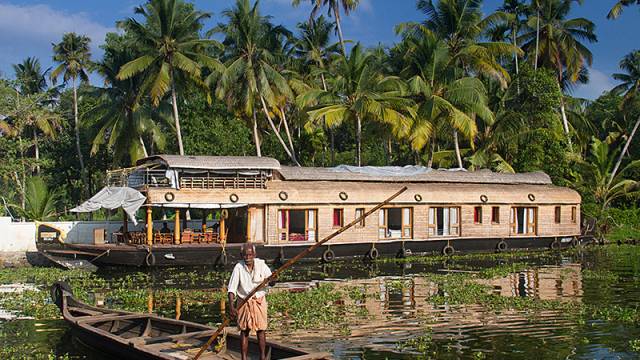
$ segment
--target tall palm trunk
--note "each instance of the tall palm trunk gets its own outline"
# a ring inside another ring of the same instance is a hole
[[[148,157],[148,153],[143,139],[141,135],[139,135],[139,139],[138,139],[142,147],[144,158]]]
[[[514,25],[512,30],[512,34],[513,44],[516,49],[514,49],[514,53],[515,67],[516,76],[519,75],[519,63],[517,51],[516,52],[517,46],[517,40],[516,33],[517,35],[516,26]],[[516,78],[517,93],[520,94],[519,78]]]
[[[538,64],[539,48],[540,28],[540,11],[538,7],[537,11],[536,26],[536,45],[535,56],[534,67],[534,71],[537,71]]]
[[[331,154],[330,156],[331,166],[335,166],[335,140],[334,131],[333,127],[329,127],[326,123],[326,116],[323,116],[323,122],[326,128],[328,128],[329,133],[330,137],[330,148]],[[324,91],[328,91],[328,89],[324,75],[324,74],[321,73],[321,79]]]
[[[560,108],[563,124],[563,129],[567,139],[569,145],[569,149],[572,150],[572,143],[571,138],[569,132],[569,127],[568,120],[566,115],[564,99],[565,98],[561,97],[560,102]]]
[[[434,156],[435,152],[436,144],[435,138],[431,140],[431,145],[430,154],[427,166],[428,168],[432,168]]]
[[[356,154],[356,162],[357,166],[361,166],[362,161],[361,156],[362,133],[362,123],[360,115],[356,115],[357,124],[356,127],[356,141],[357,145]]]
[[[640,118],[639,116],[625,144],[621,153],[620,154],[609,179],[608,186],[610,186],[620,166],[624,156],[628,150],[628,149],[635,134],[640,124]]]
[[[333,5],[333,10],[336,23],[337,31],[338,31],[339,41],[340,41],[343,54],[346,58],[346,49],[342,31],[339,11],[337,3]]]
[[[279,108],[283,121],[285,129],[285,132],[287,136],[289,145],[291,150],[292,156],[294,163],[298,166],[300,166],[299,161],[298,163],[297,157],[290,132],[286,115],[285,111],[281,108]]]
[[[77,95],[76,78],[74,77],[72,78],[73,90],[73,97],[74,119],[74,127],[76,148],[80,165],[81,175],[83,177],[85,172],[84,161],[83,156],[81,151],[80,142],[79,122],[78,115],[78,104]]]
[[[265,101],[263,97],[261,96],[260,95],[261,104],[262,102],[263,111],[268,120],[269,124],[274,132],[281,145],[287,154],[294,163],[299,166],[299,164],[292,153],[282,138],[273,121],[270,115]]]
[[[464,168],[463,165],[462,161],[461,156],[459,145],[458,136],[457,130],[454,129],[453,135],[454,139],[455,152],[459,168],[462,169]]]
[[[257,118],[255,110],[253,112],[253,127],[252,125],[253,130],[254,142],[256,146],[256,154],[259,158],[260,157],[262,156],[261,151],[261,146],[258,131],[258,127]]]
[[[179,152],[180,156],[184,156],[184,151],[181,133],[177,101],[177,97],[175,87],[175,83],[173,73],[171,69],[171,92],[172,102],[173,114],[175,123],[177,140],[178,140]]]
[[[40,171],[40,166],[39,162],[40,158],[39,153],[39,146],[36,128],[34,127],[33,126],[32,133],[33,131],[34,149],[34,154],[36,162],[36,174],[39,175]]]

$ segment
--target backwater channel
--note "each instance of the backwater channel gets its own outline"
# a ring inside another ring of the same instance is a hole
[[[270,340],[281,341],[315,351],[328,351],[337,359],[636,359],[640,359],[640,245],[611,245],[559,252],[552,251],[454,256],[446,259],[438,256],[416,257],[401,260],[383,259],[369,264],[356,259],[336,261],[330,264],[304,263],[287,272],[270,292]],[[90,303],[113,308],[144,312],[151,311],[165,316],[214,325],[222,320],[225,306],[223,287],[229,276],[228,271],[203,267],[154,269],[107,268],[90,275],[75,271],[36,268],[0,269],[0,284],[34,283],[39,289],[13,293],[0,290],[0,313],[13,320],[0,320],[1,359],[57,358],[102,359],[110,358],[78,342],[48,298],[45,284],[59,278],[68,277],[78,297]]]

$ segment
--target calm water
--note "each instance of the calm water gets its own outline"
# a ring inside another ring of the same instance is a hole
[[[598,307],[617,305],[629,308],[640,308],[640,247],[627,247],[621,251],[589,250],[572,254],[525,255],[504,260],[472,258],[426,264],[420,263],[387,263],[365,264],[355,261],[339,262],[331,265],[305,264],[294,269],[278,287],[289,288],[312,287],[323,281],[332,282],[337,287],[357,288],[368,295],[354,304],[366,310],[367,316],[350,319],[348,329],[333,330],[319,329],[289,333],[270,331],[269,338],[295,344],[311,350],[332,352],[337,359],[424,359],[428,358],[459,359],[507,358],[512,359],[639,359],[640,353],[633,351],[630,341],[640,340],[640,325],[618,323],[589,318],[585,321],[559,311],[504,311],[496,314],[480,304],[457,306],[434,306],[427,298],[439,293],[438,285],[429,280],[428,273],[474,272],[512,262],[526,262],[531,265],[525,270],[481,282],[492,287],[495,293],[507,297],[531,297],[544,300],[575,301]],[[141,302],[162,315],[205,323],[215,323],[221,320],[221,303],[209,301],[206,294],[195,289],[220,289],[225,279],[209,268],[153,270],[142,285],[131,284],[145,287],[149,296]],[[52,350],[57,354],[69,354],[72,358],[103,359],[100,354],[78,342],[63,321],[18,320],[0,323],[0,332],[17,335],[6,344],[14,346],[28,341],[44,352]],[[116,281],[135,270],[112,268],[100,271],[99,276]],[[430,337],[425,350],[401,345],[408,341]],[[98,293],[91,297],[96,302],[116,309],[119,305]],[[162,293],[167,287],[180,289],[170,294]]]

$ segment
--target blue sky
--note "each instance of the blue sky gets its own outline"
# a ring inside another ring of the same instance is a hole
[[[0,73],[9,77],[13,76],[11,65],[20,62],[28,56],[36,56],[47,67],[52,65],[51,44],[60,40],[64,32],[74,31],[88,35],[92,40],[93,57],[97,59],[102,55],[98,46],[103,42],[106,32],[115,31],[115,21],[132,16],[132,9],[144,1],[138,0],[82,1],[78,0],[22,1],[0,1]],[[629,7],[617,21],[606,20],[606,14],[616,0],[586,0],[583,6],[574,6],[571,17],[587,17],[595,23],[599,42],[589,45],[594,57],[590,83],[575,90],[575,96],[593,99],[615,84],[610,74],[618,71],[618,63],[625,54],[640,47],[637,24],[640,19],[638,8]],[[361,0],[359,8],[342,22],[345,37],[369,45],[383,44],[389,45],[398,40],[393,31],[395,24],[406,21],[420,21],[424,17],[415,8],[415,0]],[[308,18],[309,6],[305,3],[297,8],[292,8],[290,0],[261,0],[262,13],[273,16],[273,21],[293,29],[297,23]],[[210,27],[221,21],[220,15],[221,11],[232,6],[233,0],[196,0],[195,4],[198,9],[214,13],[208,25]],[[501,4],[503,0],[485,0],[483,7],[485,13],[491,12]],[[100,81],[94,75],[93,82]]]

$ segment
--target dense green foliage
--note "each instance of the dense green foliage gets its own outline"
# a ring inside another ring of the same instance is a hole
[[[6,202],[20,207],[19,217],[36,218],[27,209],[29,177],[39,175],[51,193],[59,196],[49,213],[68,218],[67,210],[102,187],[105,170],[130,166],[143,156],[161,153],[224,155],[266,155],[292,165],[332,166],[344,163],[360,165],[419,165],[514,172],[545,171],[556,184],[573,187],[582,193],[585,215],[597,218],[601,233],[620,228],[614,239],[635,237],[636,223],[612,209],[636,212],[639,144],[636,135],[640,122],[640,52],[634,51],[620,60],[620,72],[612,76],[621,83],[594,101],[572,98],[573,85],[588,81],[588,66],[593,61],[589,46],[598,39],[592,21],[568,16],[579,3],[568,0],[506,1],[496,13],[482,14],[482,0],[417,0],[416,7],[422,14],[422,21],[397,24],[398,43],[368,49],[341,32],[340,20],[358,7],[359,1],[314,1],[310,19],[301,19],[296,29],[287,29],[262,12],[258,1],[238,0],[217,17],[218,25],[207,29],[211,15],[182,0],[151,0],[135,8],[135,16],[117,22],[121,32],[106,35],[102,59],[91,59],[89,38],[81,34],[68,33],[51,49],[56,68],[47,76],[37,59],[29,58],[14,66],[16,80],[0,79],[0,182]],[[634,2],[619,1],[608,15],[613,19]],[[104,85],[86,83],[91,71],[102,77]],[[61,86],[46,81],[63,79]],[[316,15],[326,9],[328,17]]]

